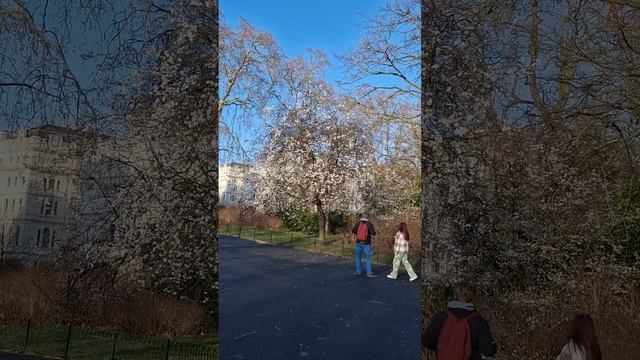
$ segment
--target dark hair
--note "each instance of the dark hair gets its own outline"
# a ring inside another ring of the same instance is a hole
[[[409,234],[407,225],[405,222],[401,222],[398,227],[398,231],[403,233],[404,238],[408,241],[409,241]]]
[[[577,313],[572,322],[569,334],[568,340],[573,341],[576,345],[580,345],[585,351],[587,360],[602,360],[602,354],[599,345],[593,320],[587,313]]]
[[[462,282],[455,285],[453,289],[453,294],[455,299],[461,301],[467,302],[471,302],[475,296],[476,291],[475,287],[470,283]]]

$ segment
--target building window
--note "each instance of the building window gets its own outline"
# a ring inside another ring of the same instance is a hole
[[[44,207],[44,214],[45,216],[49,216],[52,215],[53,201],[51,200],[47,200]]]
[[[14,186],[17,186],[18,180],[17,176],[15,177],[14,178]]]
[[[23,210],[23,200],[24,199],[20,198],[19,203],[19,211],[22,212]]]
[[[236,202],[235,201],[235,196],[234,194],[230,194],[229,196],[230,200],[228,200],[232,203]]]
[[[19,241],[20,233],[20,226],[16,226],[15,239],[15,245],[18,245]]]
[[[55,216],[57,215],[58,201],[55,201],[53,207],[53,215]]]
[[[56,190],[59,191],[60,189],[60,180],[57,180],[56,186]]]
[[[22,180],[22,185],[24,186],[26,183],[26,179],[23,175]]]
[[[8,199],[9,198],[5,199],[5,212],[9,211],[8,210]]]
[[[42,199],[40,209],[40,215],[44,214],[45,200],[46,199]]]
[[[49,179],[49,189],[52,190],[55,188],[55,179],[51,178],[53,179]]]
[[[46,248],[50,246],[50,232],[49,228],[44,228],[44,229],[42,232],[42,239],[41,244],[43,248]]]
[[[41,243],[41,230],[39,229],[37,229],[36,244],[39,247]]]
[[[43,178],[43,189],[46,189],[47,187],[47,179],[45,178]]]
[[[12,199],[12,212],[15,212],[15,199],[16,198]]]
[[[11,183],[11,177],[9,177],[8,180],[7,186],[10,187]]]
[[[52,248],[54,247],[55,237],[55,231],[52,231],[51,240],[51,244],[50,244]]]

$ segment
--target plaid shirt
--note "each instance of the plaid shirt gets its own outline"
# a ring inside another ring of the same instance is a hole
[[[395,253],[402,252],[408,253],[409,247],[409,243],[404,237],[403,233],[401,232],[397,232],[395,236],[394,247],[394,251]]]

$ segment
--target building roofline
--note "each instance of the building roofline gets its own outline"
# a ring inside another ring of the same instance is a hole
[[[228,163],[220,165],[220,167],[233,166],[250,167],[253,165],[249,164],[234,162],[229,162],[231,163]]]

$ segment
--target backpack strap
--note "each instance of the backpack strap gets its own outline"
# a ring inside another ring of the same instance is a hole
[[[472,313],[464,318],[463,319],[463,320],[467,320],[468,321],[470,319],[479,315],[477,311],[474,310]]]

